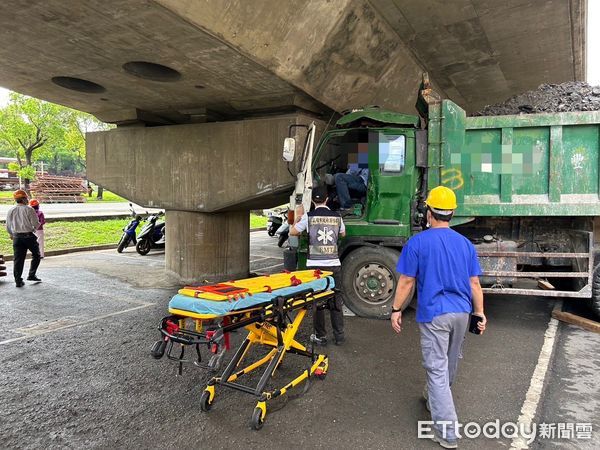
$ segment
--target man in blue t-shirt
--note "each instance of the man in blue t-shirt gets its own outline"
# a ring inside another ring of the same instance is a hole
[[[391,318],[392,327],[399,334],[401,330],[402,306],[409,301],[416,281],[418,298],[416,320],[419,325],[423,364],[427,372],[427,382],[424,393],[427,407],[431,411],[434,433],[433,439],[445,448],[457,448],[457,440],[454,426],[457,417],[451,391],[461,353],[462,345],[468,325],[470,313],[481,317],[478,327],[482,333],[486,325],[483,302],[483,295],[478,276],[481,272],[475,248],[469,240],[448,227],[456,206],[456,196],[452,190],[442,185],[431,190],[427,199],[427,219],[430,228],[412,237],[403,248],[396,270],[401,274],[395,296]]]

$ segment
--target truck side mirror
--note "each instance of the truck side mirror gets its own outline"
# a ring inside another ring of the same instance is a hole
[[[283,151],[283,160],[287,162],[291,162],[294,160],[295,150],[295,139],[293,138],[285,138],[284,142]]]

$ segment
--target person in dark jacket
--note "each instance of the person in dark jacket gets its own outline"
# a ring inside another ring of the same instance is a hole
[[[316,209],[305,214],[300,207],[297,211],[295,223],[290,230],[290,235],[299,236],[303,231],[307,231],[309,238],[309,250],[307,262],[307,268],[313,268],[333,272],[336,288],[341,288],[341,264],[339,259],[337,242],[339,237],[345,236],[345,225],[339,212],[330,210],[326,205],[328,200],[326,187],[318,187],[313,190],[312,199]],[[342,296],[338,293],[329,308],[334,337],[335,345],[341,345],[345,340],[343,324]],[[324,310],[315,310],[314,321],[315,334],[311,335],[311,340],[319,345],[326,345],[327,341],[325,323]]]

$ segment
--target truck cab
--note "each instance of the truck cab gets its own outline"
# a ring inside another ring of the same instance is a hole
[[[341,117],[332,129],[325,132],[314,149],[312,156],[312,186],[329,184],[336,173],[345,173],[349,163],[359,157],[359,163],[368,164],[369,174],[366,196],[352,198],[355,207],[343,219],[346,226],[346,236],[340,243],[340,257],[343,262],[343,290],[350,309],[358,315],[372,317],[384,317],[388,315],[397,280],[395,268],[402,246],[419,225],[418,198],[419,187],[422,182],[422,175],[417,165],[415,149],[418,136],[423,137],[417,128],[419,117],[384,110],[374,106],[354,110]],[[305,239],[300,239],[297,249],[299,268],[305,265],[307,253],[307,244]],[[335,199],[335,186],[328,186],[330,201]],[[294,204],[298,199],[293,195],[291,200]],[[338,205],[333,201],[331,206],[335,209]]]

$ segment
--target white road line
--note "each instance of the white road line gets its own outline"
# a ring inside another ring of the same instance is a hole
[[[258,258],[254,259],[250,259],[250,263],[254,263],[255,262],[267,259],[271,259],[271,257],[263,256],[259,256]]]
[[[263,272],[267,270],[277,268],[275,267],[283,266],[283,263],[282,263],[274,265],[270,266],[269,266],[256,270],[257,274],[259,272]]]
[[[79,322],[75,324],[71,324],[60,327],[50,330],[29,335],[20,336],[2,341],[0,341],[0,345],[3,345],[28,339],[62,330],[76,327],[84,325],[108,318],[123,314],[140,309],[145,308],[156,305],[156,303],[145,303],[145,304],[116,312],[100,316],[94,317],[90,319]]]
[[[553,351],[559,322],[555,319],[551,318],[548,324],[543,343],[536,366],[532,375],[529,388],[526,394],[526,397],[521,409],[521,413],[517,421],[519,429],[527,432],[531,431],[543,389],[546,375]],[[529,447],[524,437],[516,437],[512,439],[511,448],[520,449],[528,449]],[[562,309],[562,301],[558,301],[554,308],[558,308]]]
[[[260,254],[251,252],[250,256],[253,257],[260,257],[278,259],[283,259],[283,256],[271,255]]]

